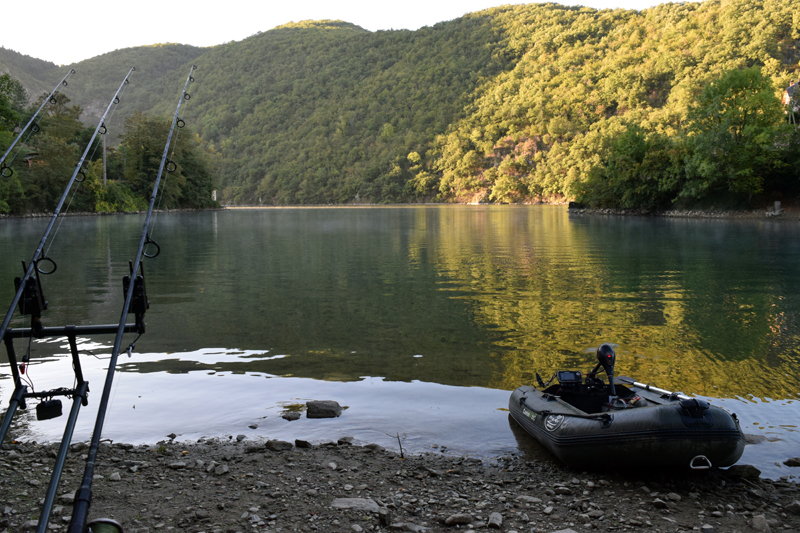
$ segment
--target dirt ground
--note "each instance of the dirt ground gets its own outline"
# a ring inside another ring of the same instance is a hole
[[[314,445],[304,442],[252,441],[227,438],[188,443],[169,440],[154,445],[102,444],[98,454],[90,518],[112,518],[122,524],[126,533],[181,531],[196,533],[277,532],[355,532],[385,530],[421,532],[468,531],[538,532],[573,531],[731,532],[760,531],[800,531],[800,488],[797,478],[777,481],[733,476],[730,472],[714,469],[701,472],[585,472],[573,470],[547,460],[530,460],[522,455],[498,457],[484,461],[435,453],[410,456],[376,446],[352,444],[352,439]],[[35,529],[57,450],[57,445],[13,442],[0,451],[0,531],[16,532]],[[72,509],[71,503],[84,471],[86,443],[72,444],[48,528],[53,531],[65,531]]]

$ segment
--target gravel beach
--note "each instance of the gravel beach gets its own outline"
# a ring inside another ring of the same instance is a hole
[[[532,533],[564,531],[741,532],[800,531],[800,487],[796,479],[774,480],[760,479],[755,469],[736,466],[733,470],[620,472],[572,470],[554,462],[518,456],[506,456],[483,460],[432,453],[411,456],[374,445],[355,445],[350,438],[315,445],[302,441],[254,441],[231,437],[190,442],[163,441],[154,445],[102,444],[98,455],[90,518],[112,518],[122,524],[127,533],[182,531],[195,533],[408,531],[415,532],[471,531]],[[0,451],[0,533],[34,530],[58,445],[12,442]],[[66,531],[73,495],[83,474],[86,443],[74,443],[71,448],[48,529]]]

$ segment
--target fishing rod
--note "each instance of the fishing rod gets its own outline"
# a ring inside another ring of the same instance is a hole
[[[119,96],[124,86],[128,84],[130,74],[135,71],[135,67],[131,67],[100,120],[63,193],[52,215],[49,223],[22,278],[17,283],[17,290],[0,328],[0,338],[4,338],[6,331],[14,313],[14,309],[25,295],[24,305],[20,309],[23,315],[30,314],[32,318],[32,327],[35,332],[41,329],[41,311],[46,310],[47,304],[43,299],[38,278],[32,278],[34,269],[41,274],[45,273],[39,269],[39,262],[46,261],[52,265],[52,269],[46,273],[52,273],[57,268],[54,261],[41,253],[69,192],[75,182],[81,182],[85,180],[85,173],[83,169],[83,164],[91,149],[98,133],[105,134],[107,130],[105,120],[113,106],[119,103]],[[0,439],[5,435],[0,431]]]
[[[98,133],[103,134],[107,132],[105,121],[113,105],[118,104],[122,88],[129,83],[128,78],[135,68],[131,67],[100,120],[64,191],[29,265],[23,264],[24,277],[15,279],[16,292],[0,329],[0,336],[5,344],[15,388],[0,427],[0,445],[4,441],[17,408],[26,409],[25,398],[36,398],[42,400],[36,407],[37,419],[44,420],[61,416],[61,401],[54,398],[58,396],[72,397],[73,402],[41,512],[37,532],[45,533],[77,417],[81,405],[88,406],[88,382],[84,379],[78,355],[77,336],[112,332],[116,330],[116,325],[44,327],[41,322],[41,313],[48,308],[44,299],[39,276],[34,276],[34,270],[40,274],[52,274],[57,268],[56,262],[41,253],[65,201],[74,183],[85,181],[84,162]],[[13,342],[15,338],[65,337],[69,340],[76,386],[71,389],[63,388],[38,392],[28,392],[20,374],[25,372],[28,354],[23,357],[22,364],[18,366]],[[19,305],[21,315],[31,315],[31,324],[29,328],[8,328],[15,309]],[[138,324],[125,324],[126,331],[139,331]],[[46,260],[51,266],[51,270],[42,270],[39,264]]]
[[[10,166],[6,166],[4,162],[6,158],[10,153],[16,144],[22,137],[29,127],[33,124],[30,132],[35,133],[39,131],[39,126],[35,123],[35,119],[46,105],[56,103],[56,95],[60,87],[66,87],[68,84],[66,80],[70,75],[75,73],[75,69],[70,69],[68,73],[61,80],[44,100],[39,108],[33,115],[24,128],[20,132],[0,159],[0,177],[8,178],[13,175],[13,170]]]
[[[144,331],[143,316],[149,306],[146,296],[142,257],[156,257],[161,249],[150,237],[149,226],[158,193],[163,171],[174,172],[178,166],[167,157],[175,127],[181,128],[186,124],[179,116],[181,105],[190,99],[188,85],[195,80],[192,75],[197,66],[192,65],[176,108],[152,192],[135,258],[130,264],[130,276],[123,277],[123,285],[125,292],[125,299],[110,360],[90,446],[87,456],[84,476],[80,487],[76,492],[68,533],[83,533],[87,531],[86,520],[91,503],[92,493],[91,489],[98,450],[118,357],[126,327],[127,315],[132,312],[136,315],[136,323],[141,326],[140,336]],[[110,520],[105,519],[98,521],[103,525],[96,528],[121,533],[122,527]],[[145,254],[145,247],[150,244],[155,246],[154,254]],[[128,347],[127,352],[131,353],[138,336]]]

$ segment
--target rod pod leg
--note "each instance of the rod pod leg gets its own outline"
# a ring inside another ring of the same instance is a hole
[[[88,392],[88,382],[83,381],[78,387],[73,397],[73,403],[56,460],[48,489],[38,522],[37,533],[46,533],[47,527],[61,476],[77,418],[82,401],[85,399]]]

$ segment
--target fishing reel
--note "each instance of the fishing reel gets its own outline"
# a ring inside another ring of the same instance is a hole
[[[149,308],[149,302],[146,295],[145,280],[143,270],[143,265],[140,261],[139,268],[140,273],[135,274],[133,285],[133,290],[128,311],[135,314],[136,322],[140,334],[144,333],[145,327],[143,318],[146,312]],[[124,297],[127,298],[131,285],[131,277],[134,275],[132,262],[130,265],[131,276],[124,276],[123,279],[123,287]]]
[[[34,336],[41,337],[43,327],[41,321],[42,312],[47,310],[48,303],[44,298],[41,282],[38,276],[31,275],[26,277],[24,276],[14,278],[15,291],[19,292],[22,286],[22,291],[18,305],[21,316],[31,316],[31,328]],[[50,274],[56,270],[55,262],[48,258],[44,257],[34,263],[36,270],[41,274]],[[44,260],[51,262],[53,266],[52,270],[39,270],[39,262]],[[26,273],[27,269],[25,262],[22,261],[23,272]]]

